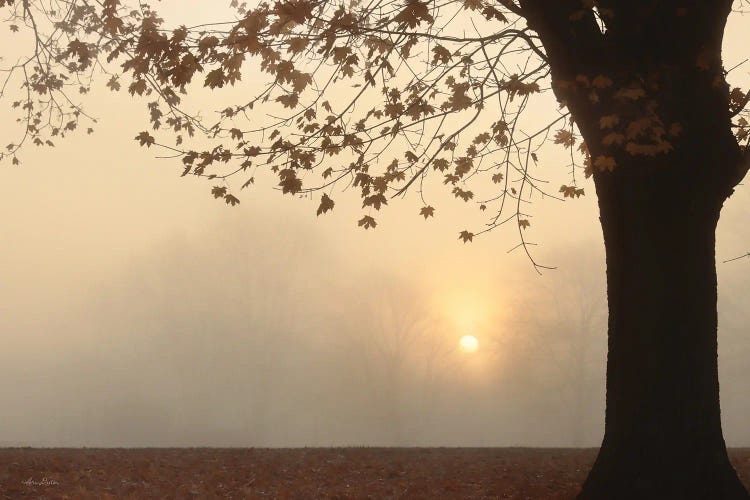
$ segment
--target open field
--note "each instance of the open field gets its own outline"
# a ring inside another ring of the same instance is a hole
[[[345,499],[368,498],[473,498],[554,499],[573,498],[596,454],[594,449],[464,448],[367,448],[233,449],[190,448],[170,449],[56,449],[0,448],[0,499],[24,498],[71,499],[105,498],[149,499],[216,498]],[[750,448],[729,450],[732,460],[745,484],[750,486]]]

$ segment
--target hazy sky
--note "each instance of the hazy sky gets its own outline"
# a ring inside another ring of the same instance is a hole
[[[376,231],[357,228],[358,200],[342,196],[332,214],[315,217],[316,200],[296,200],[268,188],[243,192],[241,205],[231,208],[211,197],[209,183],[181,177],[178,161],[155,158],[159,151],[139,148],[132,137],[145,128],[145,104],[100,89],[91,94],[87,108],[100,119],[94,136],[73,136],[52,149],[25,149],[20,167],[1,164],[0,328],[5,340],[0,356],[0,444],[90,446],[235,445],[598,445],[603,427],[604,369],[606,350],[603,248],[591,181],[584,181],[588,196],[576,201],[535,200],[530,236],[539,262],[559,267],[539,277],[521,251],[506,253],[517,244],[515,232],[499,230],[464,246],[456,237],[461,229],[481,226],[483,220],[448,197],[438,205],[435,220],[423,221],[414,198],[394,202],[379,217]],[[750,288],[750,260],[720,265],[720,361],[725,434],[730,445],[750,445],[747,359],[750,355],[745,301]],[[750,234],[745,230],[750,193],[742,186],[726,206],[719,229],[717,256],[721,260],[750,251]],[[165,2],[163,16],[174,23],[222,19],[214,1]],[[745,59],[746,18],[735,18],[727,34],[726,65],[731,66]],[[563,158],[550,150],[539,169],[554,184],[565,177]],[[475,334],[481,344],[477,354],[460,353],[457,340],[464,334]],[[732,72],[733,82],[749,82],[747,63]],[[2,121],[0,136],[10,136],[13,124]],[[207,94],[204,109],[217,108]]]

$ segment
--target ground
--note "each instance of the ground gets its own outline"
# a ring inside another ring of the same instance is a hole
[[[596,455],[595,449],[463,448],[409,448],[210,449],[206,448],[159,449],[60,449],[0,448],[0,499],[32,498],[85,500],[90,499],[209,499],[213,498],[344,499],[450,498],[455,499],[563,499],[574,497]],[[750,488],[750,448],[730,450],[730,457],[744,483]]]

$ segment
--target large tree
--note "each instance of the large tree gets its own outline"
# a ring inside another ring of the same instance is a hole
[[[333,209],[336,186],[358,187],[365,211],[358,224],[366,229],[377,224],[372,214],[411,188],[425,201],[420,213],[427,219],[436,211],[427,201],[435,175],[459,198],[493,214],[483,233],[509,222],[516,226],[524,250],[529,196],[545,187],[532,172],[546,138],[571,150],[571,181],[559,188],[559,197],[580,197],[579,173],[594,178],[606,251],[609,314],[606,428],[601,450],[581,493],[581,498],[749,498],[728,459],[721,430],[717,362],[715,230],[722,205],[746,174],[748,125],[744,116],[749,94],[728,85],[722,59],[723,32],[729,14],[743,5],[730,0],[379,0],[349,2],[281,0],[250,7],[233,0],[236,15],[225,23],[172,27],[141,1],[127,5],[119,0],[0,0],[0,9],[19,42],[8,48],[4,98],[19,80],[23,90],[13,104],[19,111],[21,134],[3,153],[17,164],[19,148],[29,141],[44,146],[80,127],[88,119],[75,92],[86,93],[97,74],[112,89],[146,97],[152,129],[136,135],[142,145],[164,147],[182,159],[183,173],[214,179],[213,195],[233,205],[239,202],[233,182],[237,177],[245,188],[264,175],[277,176],[281,191],[295,195],[320,192],[319,215]],[[219,91],[264,74],[266,86],[251,85],[211,121],[191,109],[188,97],[202,86]],[[526,111],[550,89],[561,105],[546,112],[547,124]],[[478,235],[466,230],[459,235],[466,242]],[[15,53],[28,41],[29,53]]]

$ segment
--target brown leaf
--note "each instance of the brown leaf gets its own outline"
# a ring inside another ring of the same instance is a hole
[[[148,132],[144,131],[138,134],[135,138],[135,139],[139,141],[141,146],[145,146],[150,147],[153,143],[154,145],[155,141],[154,137],[149,134]]]
[[[459,239],[461,239],[464,243],[473,241],[473,238],[474,234],[466,230],[460,232]]]
[[[365,216],[357,222],[359,227],[364,227],[364,229],[369,229],[370,227],[375,228],[377,225],[377,221],[376,223],[375,219],[370,216]]]
[[[425,206],[420,209],[420,215],[427,219],[434,216],[434,207],[430,206]]]
[[[399,14],[394,17],[394,21],[400,24],[404,24],[411,28],[414,28],[424,21],[430,23],[434,22],[434,18],[430,13],[430,8],[429,4],[420,0],[407,0],[405,8]]]
[[[335,204],[333,200],[326,194],[324,193],[321,198],[320,204],[317,210],[317,215],[325,214],[327,212],[333,209]]]

